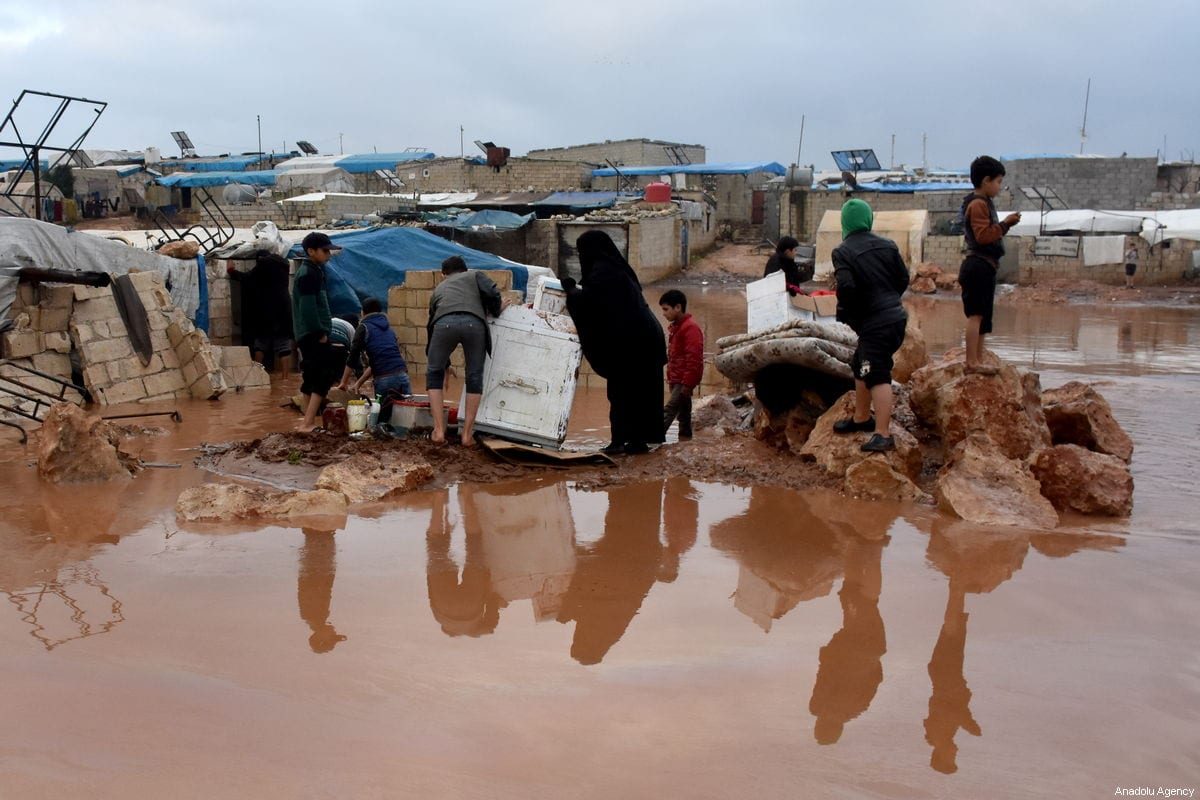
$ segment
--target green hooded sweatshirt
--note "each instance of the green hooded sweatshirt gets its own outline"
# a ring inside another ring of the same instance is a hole
[[[862,231],[870,231],[872,227],[873,213],[870,207],[865,201],[858,199],[849,199],[843,206],[841,212],[841,227],[843,240],[852,233]]]

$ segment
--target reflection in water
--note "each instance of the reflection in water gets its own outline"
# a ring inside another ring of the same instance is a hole
[[[663,484],[659,481],[609,489],[604,534],[592,546],[580,548],[580,561],[558,616],[559,622],[576,622],[570,655],[583,665],[598,664],[624,633],[657,579],[662,550],[659,535]]]
[[[1084,549],[1114,549],[1123,545],[1123,540],[1114,536],[1047,533],[1030,534],[1001,528],[985,528],[939,517],[933,523],[927,554],[927,561],[948,577],[948,596],[942,627],[928,666],[932,689],[925,726],[926,740],[933,748],[930,763],[934,770],[948,774],[957,771],[956,736],[960,728],[975,736],[982,736],[982,730],[969,708],[972,695],[964,674],[968,615],[965,610],[965,594],[985,594],[994,590],[1020,570],[1031,543],[1043,554],[1063,557]]]
[[[31,626],[30,634],[41,642],[49,651],[66,642],[108,632],[124,619],[121,602],[114,597],[94,566],[84,562],[62,568],[53,581],[41,583],[35,587],[15,591],[3,590],[20,614],[22,620]]]
[[[300,616],[309,626],[312,632],[309,638],[309,645],[314,653],[330,652],[338,642],[345,641],[347,637],[338,633],[328,620],[329,616],[336,565],[336,539],[333,531],[303,528],[305,541],[300,554],[297,592]]]
[[[686,477],[610,489],[603,533],[593,544],[578,546],[569,493],[565,483],[543,484],[530,489],[528,483],[459,486],[457,493],[466,548],[461,570],[451,551],[455,524],[451,517],[449,489],[430,493],[433,507],[427,537],[427,582],[431,612],[447,636],[482,636],[496,631],[501,609],[518,600],[530,599],[535,621],[575,622],[571,656],[584,665],[598,664],[626,631],[655,582],[672,583],[678,576],[682,556],[696,543],[699,508],[697,492]]]
[[[449,511],[449,489],[434,491],[430,523],[426,534],[427,551],[427,587],[430,607],[434,617],[448,636],[465,635],[475,637],[492,633],[498,624],[500,599],[492,590],[487,568],[483,561],[480,527],[473,514],[467,514],[464,506],[464,524],[466,543],[465,556],[460,578],[459,568],[450,552],[452,528]]]
[[[886,651],[884,624],[878,608],[882,580],[880,559],[887,539],[866,540],[851,536],[845,546],[845,577],[839,594],[843,615],[843,626],[820,651],[818,671],[809,708],[815,717],[814,736],[819,744],[832,744],[839,740],[846,722],[857,717],[867,710],[883,680],[882,657]]]

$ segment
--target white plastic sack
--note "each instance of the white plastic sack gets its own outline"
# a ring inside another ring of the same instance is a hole
[[[284,240],[275,223],[268,221],[261,221],[254,224],[251,229],[256,250],[270,252],[281,257],[286,257],[290,249],[290,245]]]

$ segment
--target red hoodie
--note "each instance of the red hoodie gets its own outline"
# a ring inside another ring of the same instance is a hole
[[[702,330],[689,313],[685,313],[669,326],[668,359],[667,372],[669,384],[682,384],[693,389],[701,383],[704,367],[704,338]]]

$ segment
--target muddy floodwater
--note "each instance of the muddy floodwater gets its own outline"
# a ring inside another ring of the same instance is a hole
[[[191,466],[201,443],[250,439],[294,425],[294,416],[277,408],[291,387],[181,405],[183,424],[152,417],[135,445],[144,459],[167,464],[115,485],[57,487],[40,483],[29,452],[4,433],[0,451],[0,798],[626,798],[843,797],[892,798],[1112,797],[1119,788],[1200,789],[1200,308],[1092,305],[999,306],[992,346],[1006,359],[1038,370],[1047,389],[1073,379],[1095,382],[1136,444],[1134,514],[1123,521],[1071,518],[1053,533],[974,528],[927,508],[855,502],[828,491],[722,485],[677,476],[588,491],[564,473],[417,492],[351,516],[334,530],[296,527],[180,527],[172,510],[180,490],[217,477]],[[689,287],[709,340],[745,328],[740,289]],[[915,308],[933,353],[958,345],[962,322],[957,302],[919,299]],[[606,405],[596,392],[580,396],[569,435],[576,444],[606,441]]]

